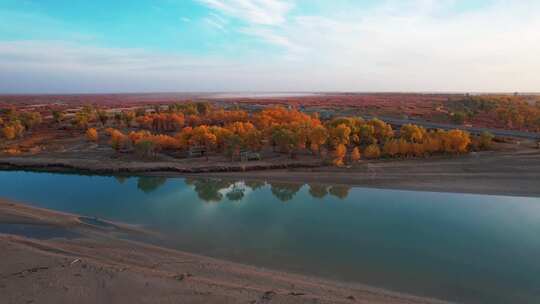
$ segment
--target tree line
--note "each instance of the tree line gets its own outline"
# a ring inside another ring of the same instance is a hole
[[[116,112],[92,107],[88,105],[84,106],[68,120],[63,112],[55,110],[51,111],[52,122],[59,125],[68,123],[72,128],[84,130],[89,141],[100,143],[100,137],[108,138],[108,144],[116,151],[132,152],[142,157],[150,158],[161,152],[187,151],[196,148],[205,152],[206,158],[210,153],[226,155],[234,159],[243,151],[259,152],[265,147],[271,147],[274,152],[286,153],[293,159],[300,153],[310,153],[337,166],[356,162],[362,159],[424,157],[436,154],[448,153],[455,154],[466,153],[472,149],[488,149],[493,138],[489,133],[475,138],[465,131],[457,129],[448,131],[438,130],[427,130],[420,126],[412,124],[404,125],[398,130],[394,130],[391,125],[379,119],[365,120],[359,117],[338,117],[330,120],[322,121],[316,113],[309,115],[295,109],[287,109],[283,107],[274,107],[251,113],[239,109],[227,110],[215,107],[205,102],[196,103],[176,104],[165,107],[141,108]],[[38,112],[18,112],[10,110],[3,114],[0,124],[4,139],[10,140],[21,137],[26,130],[30,130],[43,121]]]

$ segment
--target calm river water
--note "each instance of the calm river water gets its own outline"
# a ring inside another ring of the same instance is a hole
[[[408,293],[467,303],[540,303],[540,198],[531,198],[387,190],[325,185],[308,185],[273,182],[234,181],[230,180],[177,178],[83,176],[15,171],[0,172],[0,197],[41,207],[140,225],[162,232],[168,237],[164,245],[196,253],[259,266],[346,281],[351,281]]]

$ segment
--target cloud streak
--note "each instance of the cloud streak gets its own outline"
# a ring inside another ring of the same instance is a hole
[[[264,25],[278,25],[284,22],[287,14],[293,7],[290,1],[276,0],[198,0],[203,4],[216,11],[228,16],[238,18],[248,23]]]

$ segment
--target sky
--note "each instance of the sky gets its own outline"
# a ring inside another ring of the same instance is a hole
[[[342,91],[445,92],[540,92],[540,1],[536,0],[139,0],[121,1],[99,0],[0,0],[0,93],[196,92]]]

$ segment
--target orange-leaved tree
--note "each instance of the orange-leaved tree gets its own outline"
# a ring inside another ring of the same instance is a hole
[[[345,145],[343,144],[338,144],[335,149],[333,154],[334,154],[333,164],[336,166],[343,166],[344,164],[344,159],[346,155],[347,151],[347,149]]]
[[[455,153],[464,153],[468,151],[468,148],[471,142],[470,136],[468,132],[461,130],[456,129],[445,132],[443,139],[443,144],[446,152]]]
[[[98,141],[99,137],[98,131],[94,128],[89,128],[86,132],[86,136],[89,141],[96,142]]]
[[[375,144],[371,144],[365,148],[364,153],[365,158],[370,159],[375,159],[380,157],[381,153],[379,146]]]

